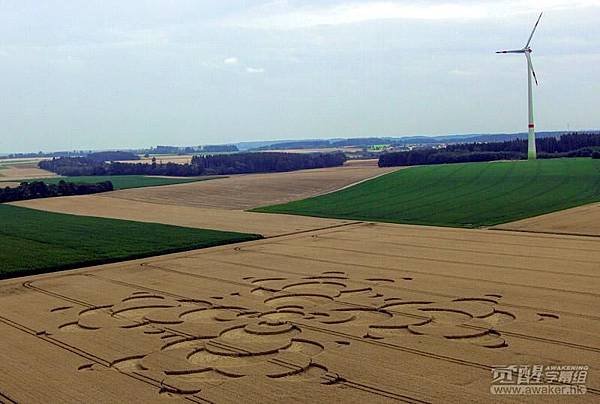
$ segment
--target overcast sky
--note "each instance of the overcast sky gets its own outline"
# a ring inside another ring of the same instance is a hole
[[[495,49],[523,47],[540,10],[544,15],[533,42],[533,61],[541,85],[535,89],[537,130],[600,128],[600,0],[404,1],[311,0],[307,1],[173,0],[0,0],[0,152],[152,146],[158,144],[193,145],[253,140],[525,131],[526,127],[526,61],[522,55],[495,55]]]

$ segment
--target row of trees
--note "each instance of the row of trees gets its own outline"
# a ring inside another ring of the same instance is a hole
[[[288,171],[339,166],[345,162],[346,158],[342,152],[336,153],[312,153],[308,154],[294,153],[246,153],[200,156],[193,156],[191,164],[178,164],[174,163],[158,164],[154,159],[152,164],[107,162],[94,160],[89,158],[60,158],[38,162],[40,168],[66,176],[132,175],[194,176]]]
[[[201,151],[205,153],[229,153],[238,152],[239,150],[237,146],[233,144],[228,144],[230,145],[203,145]]]
[[[536,139],[536,148],[539,153],[566,153],[585,148],[593,148],[600,147],[600,132],[586,132],[582,133],[574,132],[561,135],[560,137],[545,137]],[[446,146],[445,150],[456,152],[456,151],[467,152],[490,152],[509,151],[527,153],[527,139],[515,139],[510,141],[482,143],[469,143],[455,144]]]
[[[381,167],[468,162],[503,160],[513,160],[526,158],[527,148],[527,140],[516,139],[501,142],[452,144],[440,149],[429,148],[425,149],[418,149],[402,152],[394,152],[381,155],[379,161]],[[535,139],[539,158],[580,157],[590,157],[595,150],[600,149],[600,132],[590,132],[588,133],[570,133],[562,135],[558,138],[551,137]]]
[[[416,149],[405,152],[394,152],[381,155],[378,163],[380,167],[405,166],[452,163],[475,162],[480,162],[500,160],[518,160],[526,157],[525,153],[515,152],[459,152],[441,151],[438,149]]]
[[[228,174],[293,171],[303,169],[309,169],[339,166],[343,165],[346,160],[345,154],[341,152],[329,153],[300,153],[268,152],[266,153],[245,153],[216,155],[194,156],[192,160],[192,165],[202,168],[203,172],[208,172],[212,174]]]
[[[91,194],[112,191],[114,188],[112,182],[108,181],[93,183],[86,183],[78,184],[62,180],[55,184],[47,184],[41,181],[25,182],[21,183],[18,187],[12,187],[0,188],[0,203],[32,199],[52,197]]]

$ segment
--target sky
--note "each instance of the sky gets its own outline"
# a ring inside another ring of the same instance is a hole
[[[156,144],[181,145],[218,144],[253,140],[519,132],[527,130],[526,61],[522,55],[496,55],[494,50],[522,48],[540,11],[545,12],[532,43],[534,66],[541,85],[534,90],[537,130],[568,130],[600,128],[600,23],[600,0],[542,0],[459,1],[401,0],[397,1],[295,0],[246,1],[236,0],[0,0],[0,152],[12,152],[149,147]]]

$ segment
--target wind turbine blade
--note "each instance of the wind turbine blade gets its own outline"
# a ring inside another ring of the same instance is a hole
[[[524,49],[528,48],[530,44],[537,27],[539,23],[543,13],[540,13],[535,25],[525,46],[524,45]]]
[[[538,84],[539,86],[536,74],[534,69],[533,66],[530,54],[526,52],[526,56],[529,67],[530,68],[534,78],[537,87]]]
[[[525,50],[521,49],[517,50],[507,50],[497,51],[495,52],[499,54],[510,53],[525,53]]]

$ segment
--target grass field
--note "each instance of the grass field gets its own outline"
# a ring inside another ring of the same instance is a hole
[[[158,224],[60,214],[0,204],[0,278],[37,273],[69,268],[92,265],[167,253],[256,239],[261,236],[239,233],[187,228]]]
[[[422,166],[394,172],[334,193],[284,204],[258,208],[254,211],[272,213],[281,213],[346,219],[460,227],[474,227],[494,225],[564,209],[600,200],[600,160],[584,159],[557,159],[551,160],[523,161]]]
[[[105,181],[111,181],[115,189],[125,189],[169,185],[201,181],[213,179],[216,177],[202,177],[180,178],[175,178],[155,177],[139,175],[117,175],[113,176],[88,176],[66,177],[60,177],[32,179],[26,181],[43,181],[48,184],[55,184],[62,180],[69,182],[80,183],[95,183]]]

